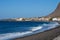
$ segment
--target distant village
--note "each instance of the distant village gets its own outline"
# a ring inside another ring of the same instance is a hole
[[[4,20],[2,19],[1,21],[60,21],[60,17],[53,17],[55,18],[49,17],[38,17],[36,18],[17,18],[5,19]]]
[[[39,17],[37,18],[17,18],[14,20],[19,21],[60,21],[60,17],[53,17],[55,18],[49,17]]]

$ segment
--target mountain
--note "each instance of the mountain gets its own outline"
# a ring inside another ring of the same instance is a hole
[[[54,11],[46,17],[60,17],[60,3],[59,3],[56,9],[54,10],[56,11]]]

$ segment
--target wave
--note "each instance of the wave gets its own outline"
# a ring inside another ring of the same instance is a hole
[[[51,29],[59,26],[57,25],[60,25],[60,24],[56,22],[52,22],[48,24],[43,24],[43,26],[49,27],[46,29]]]
[[[0,40],[7,40],[20,37],[23,37],[27,35],[33,34],[35,30],[36,31],[38,31],[39,32],[35,32],[36,33],[40,32],[42,30],[43,31],[45,30],[42,28],[47,27],[47,29],[44,29],[47,30],[53,28],[54,28],[58,25],[60,24],[53,22],[55,23],[44,24],[40,26],[40,25],[35,27],[31,27],[30,31],[22,32],[16,32],[3,34],[0,34]],[[39,31],[37,30],[41,30]]]
[[[0,34],[0,40],[6,40],[15,38],[20,37],[24,37],[24,36],[32,34],[34,30],[35,31],[38,30],[42,28],[41,26],[37,26],[39,27],[34,27],[31,29],[29,30],[31,31],[23,32],[16,32],[12,33]]]
[[[23,33],[17,32],[12,33],[0,34],[0,40],[6,40],[19,37],[22,37],[29,34],[29,33],[33,33],[30,31],[26,31],[28,32],[21,32]]]
[[[39,30],[43,28],[42,26],[36,26],[38,27],[33,27],[31,30],[31,31],[35,31]]]

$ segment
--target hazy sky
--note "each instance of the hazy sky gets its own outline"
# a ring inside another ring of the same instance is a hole
[[[57,6],[57,5],[60,1],[60,0],[0,0],[0,18],[14,18],[25,17],[25,18],[29,17],[33,17],[44,16],[49,14],[53,11],[54,11]]]

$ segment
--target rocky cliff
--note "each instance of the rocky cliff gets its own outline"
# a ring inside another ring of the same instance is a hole
[[[47,16],[48,17],[60,17],[60,2],[57,7],[52,13]]]

